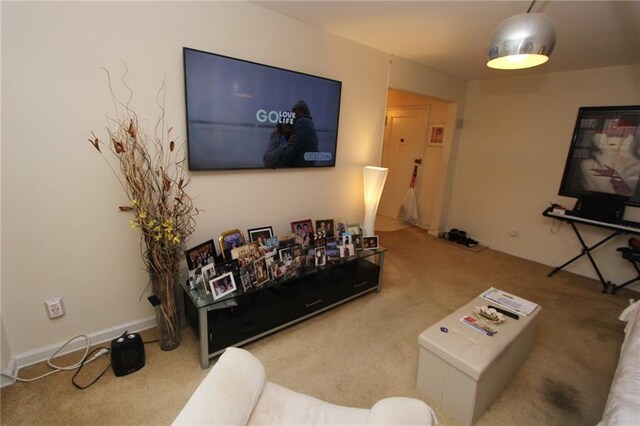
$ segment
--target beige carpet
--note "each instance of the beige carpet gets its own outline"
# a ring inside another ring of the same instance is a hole
[[[375,228],[376,232],[381,232],[379,231],[388,232],[395,231],[413,226],[409,223],[399,219],[380,215],[376,215]]]
[[[476,424],[485,425],[595,425],[600,419],[614,372],[623,336],[623,324],[616,318],[630,298],[639,295],[623,288],[617,295],[601,294],[599,282],[565,272],[548,279],[549,267],[487,249],[477,253],[449,244],[443,244],[419,228],[412,227],[393,232],[379,232],[381,244],[389,249],[386,256],[382,291],[364,296],[336,309],[245,346],[265,364],[268,379],[281,385],[342,405],[369,407],[379,399],[391,396],[409,396],[423,399],[433,407],[442,425],[460,424],[447,411],[415,389],[418,354],[417,337],[421,331],[492,285],[536,302],[542,306],[535,348],[517,376]],[[155,344],[147,346],[147,364],[142,370],[125,377],[114,377],[111,370],[94,386],[82,392],[71,385],[71,373],[61,373],[33,383],[18,383],[0,391],[2,425],[26,424],[104,425],[137,424],[159,425],[170,424],[206,372],[199,367],[196,338],[190,329],[185,329],[181,346],[172,352],[161,352]],[[20,373],[25,376],[37,374],[35,366]],[[95,365],[89,376],[101,367]],[[145,337],[154,338],[151,330]]]

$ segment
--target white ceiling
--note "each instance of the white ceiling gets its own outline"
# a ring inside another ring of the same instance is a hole
[[[493,70],[486,67],[485,52],[494,29],[501,21],[513,15],[526,12],[531,1],[476,1],[434,0],[430,1],[256,1],[254,4],[310,24],[337,35],[465,80],[475,80],[515,75],[535,74],[631,64],[640,64],[640,0],[621,1],[543,0],[535,2],[532,11],[544,13],[553,21],[557,35],[557,42],[550,60],[544,65],[526,70],[510,71]]]

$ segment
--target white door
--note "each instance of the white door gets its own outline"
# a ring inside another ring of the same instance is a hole
[[[400,207],[409,188],[416,160],[421,159],[423,154],[429,112],[428,108],[387,109],[387,113],[383,145],[381,166],[390,168],[388,174],[378,210],[378,214],[389,217],[396,218],[398,214]]]

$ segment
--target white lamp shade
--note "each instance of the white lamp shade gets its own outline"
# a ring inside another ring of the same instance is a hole
[[[363,226],[365,235],[374,235],[375,229],[375,220],[379,203],[386,179],[388,171],[388,168],[368,166],[363,168],[364,186],[364,193],[365,215]]]
[[[503,21],[494,31],[490,46],[487,52],[487,67],[498,69],[520,69],[533,67],[546,63],[554,49],[556,41],[556,34],[551,20],[545,15],[541,13],[523,13],[511,17]]]

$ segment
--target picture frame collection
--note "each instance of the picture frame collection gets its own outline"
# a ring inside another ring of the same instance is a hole
[[[361,225],[357,223],[348,223],[343,219],[329,219],[317,220],[306,219],[290,222],[291,233],[278,236],[274,234],[272,225],[247,229],[247,240],[240,229],[231,229],[222,233],[218,240],[220,256],[216,257],[216,248],[213,240],[206,241],[185,251],[185,255],[189,272],[189,286],[201,296],[219,300],[238,291],[247,292],[263,287],[268,283],[294,278],[304,271],[311,271],[356,255],[363,250],[373,250],[379,248],[378,235],[364,236]]]

